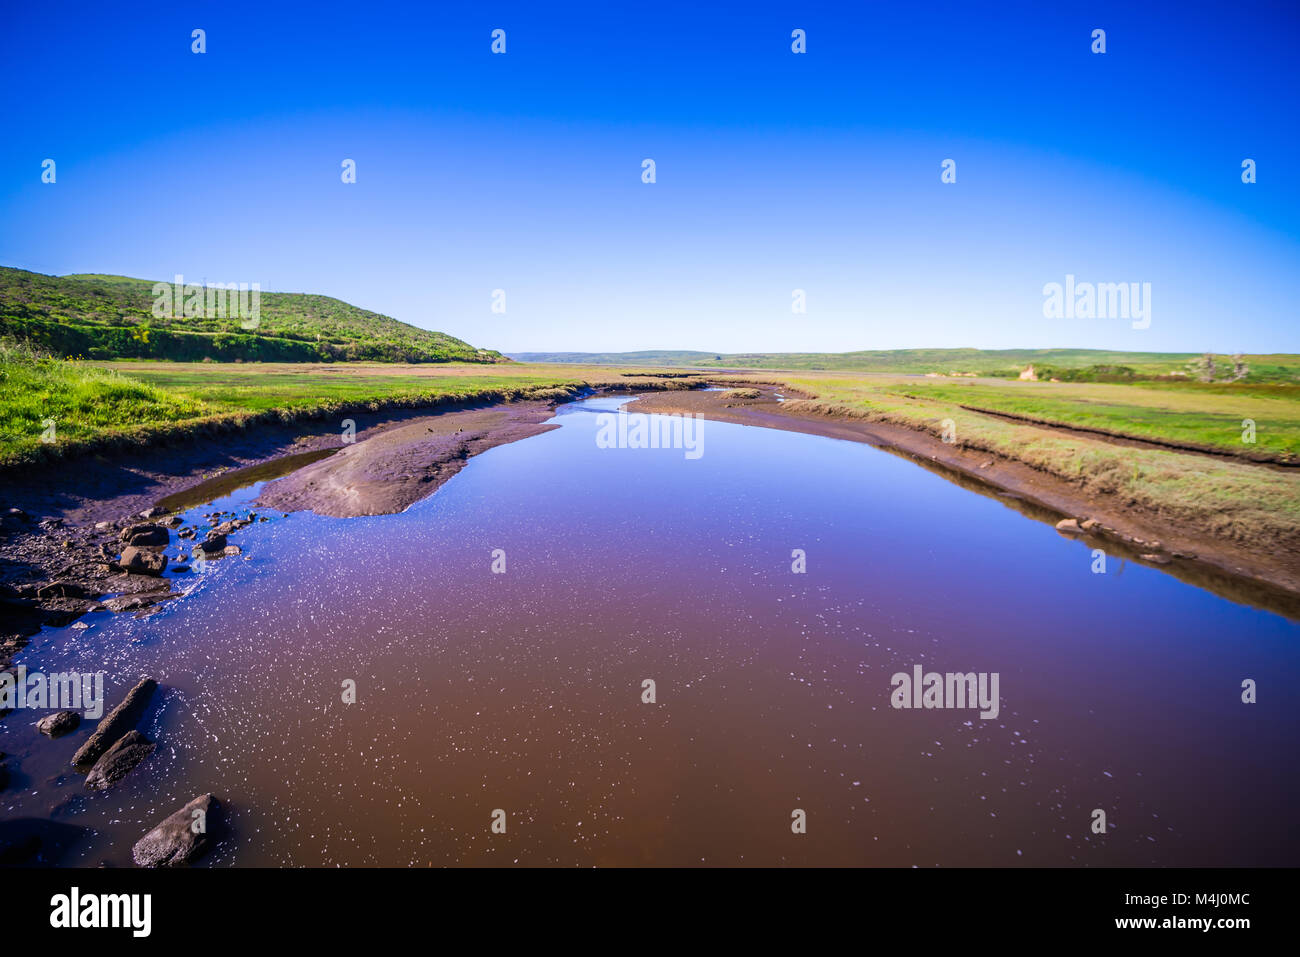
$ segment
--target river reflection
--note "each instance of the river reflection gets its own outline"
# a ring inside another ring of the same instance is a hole
[[[232,535],[245,554],[178,577],[192,591],[147,619],[92,614],[90,630],[46,630],[15,660],[33,670],[107,670],[110,707],[144,673],[164,686],[143,729],[160,747],[113,791],[90,796],[67,763],[95,722],[56,742],[39,737],[22,711],[0,723],[11,783],[0,796],[3,824],[31,818],[58,827],[42,851],[46,863],[129,865],[131,844],[162,817],[209,789],[229,807],[229,834],[206,864],[837,865],[1298,865],[1300,842],[1288,819],[1297,798],[1297,625],[1137,565],[1118,562],[1094,575],[1090,550],[1003,505],[865,444],[706,421],[698,459],[675,449],[598,448],[598,416],[625,400],[599,397],[559,408],[560,429],[482,454],[433,496],[399,515],[338,520],[297,513]],[[999,673],[1000,714],[986,721],[974,710],[892,709],[891,675],[924,671]],[[260,485],[220,499],[217,508],[250,507]],[[1258,681],[1259,704],[1241,703],[1241,681]],[[1107,834],[1089,831],[1096,808],[1106,810]],[[794,811],[806,813],[806,834],[791,832]],[[357,703],[342,703],[344,682],[355,681]],[[495,810],[505,811],[505,833],[491,831]]]

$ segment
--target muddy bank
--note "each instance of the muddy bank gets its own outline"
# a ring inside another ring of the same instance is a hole
[[[462,468],[468,458],[494,446],[544,432],[555,401],[538,399],[512,404],[468,404],[434,414],[427,408],[350,414],[356,436],[333,423],[315,423],[315,431],[303,432],[306,422],[277,423],[227,434],[217,439],[199,437],[117,454],[84,457],[76,461],[6,471],[0,477],[0,668],[43,626],[66,626],[94,609],[143,614],[178,596],[164,570],[192,560],[191,550],[228,523],[247,524],[248,516],[212,515],[209,528],[183,528],[171,515],[253,483],[304,471],[293,483],[273,483],[270,496],[282,510],[311,509],[327,515],[346,516],[399,511],[431,492]],[[128,556],[127,530],[140,523],[155,525],[159,540]],[[334,456],[340,459],[338,467],[325,467]]]
[[[559,428],[544,423],[553,416],[551,404],[544,402],[523,402],[475,410],[457,411],[416,418],[367,437],[264,487],[257,504],[286,511],[308,510],[331,517],[352,517],[399,512],[429,495],[463,468],[468,459],[489,449]]]
[[[973,490],[993,495],[1033,518],[1055,524],[1060,519],[1092,520],[1088,529],[1068,532],[1112,553],[1161,568],[1181,579],[1232,599],[1300,619],[1300,556],[1283,550],[1257,552],[1203,534],[1200,529],[1171,527],[1168,522],[1118,501],[1081,493],[1070,484],[1020,462],[942,442],[938,437],[894,424],[824,414],[801,408],[799,403],[777,401],[778,388],[753,383],[728,391],[661,393],[642,396],[626,407],[629,412],[700,415],[712,420],[793,431],[865,443],[903,455]],[[788,388],[781,394],[797,399]]]

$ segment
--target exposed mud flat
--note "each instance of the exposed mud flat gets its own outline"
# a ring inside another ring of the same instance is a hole
[[[259,498],[259,504],[286,511],[307,510],[330,517],[351,517],[396,513],[423,499],[461,470],[469,458],[495,447],[559,428],[545,423],[554,415],[548,402],[525,402],[421,417],[383,431],[346,447],[328,458],[306,466],[268,485]]]

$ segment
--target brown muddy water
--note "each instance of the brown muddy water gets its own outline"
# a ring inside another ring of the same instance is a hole
[[[1091,549],[995,501],[866,445],[789,432],[704,421],[702,452],[597,447],[598,414],[624,401],[604,397],[561,407],[558,430],[481,454],[436,494],[399,515],[350,519],[278,514],[231,536],[245,553],[175,577],[190,593],[150,617],[89,615],[90,630],[46,629],[15,661],[35,671],[106,671],[109,707],[144,673],[163,685],[142,728],[160,747],[112,791],[90,795],[68,763],[95,723],[52,742],[33,729],[40,712],[17,711],[0,722],[11,782],[0,795],[0,829],[40,831],[43,864],[129,866],[132,842],[194,795],[211,790],[228,808],[226,837],[204,865],[1216,865],[1300,865],[1300,838],[1290,822],[1300,794],[1294,743],[1300,730],[1300,627],[1277,615],[1233,603],[1151,568],[1112,558],[1098,575]],[[998,673],[999,710],[891,708],[891,675],[923,671]],[[258,485],[218,500],[223,509],[251,504]],[[1258,682],[1258,704],[1241,703],[1242,680]],[[1094,808],[1106,811],[1106,833],[1091,832]],[[806,552],[806,573],[792,572],[793,549]],[[791,832],[794,811],[806,814],[806,834]],[[642,703],[644,680],[655,681],[655,704]],[[356,704],[341,701],[347,680],[356,682]],[[505,811],[505,833],[491,830],[496,810]],[[504,551],[505,573],[492,572],[496,549]]]

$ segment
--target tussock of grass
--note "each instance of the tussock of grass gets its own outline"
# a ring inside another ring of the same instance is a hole
[[[141,422],[176,422],[204,415],[204,404],[188,397],[173,395],[110,370],[80,362],[50,357],[24,344],[0,341],[0,466],[58,456],[62,452],[106,431]]]

